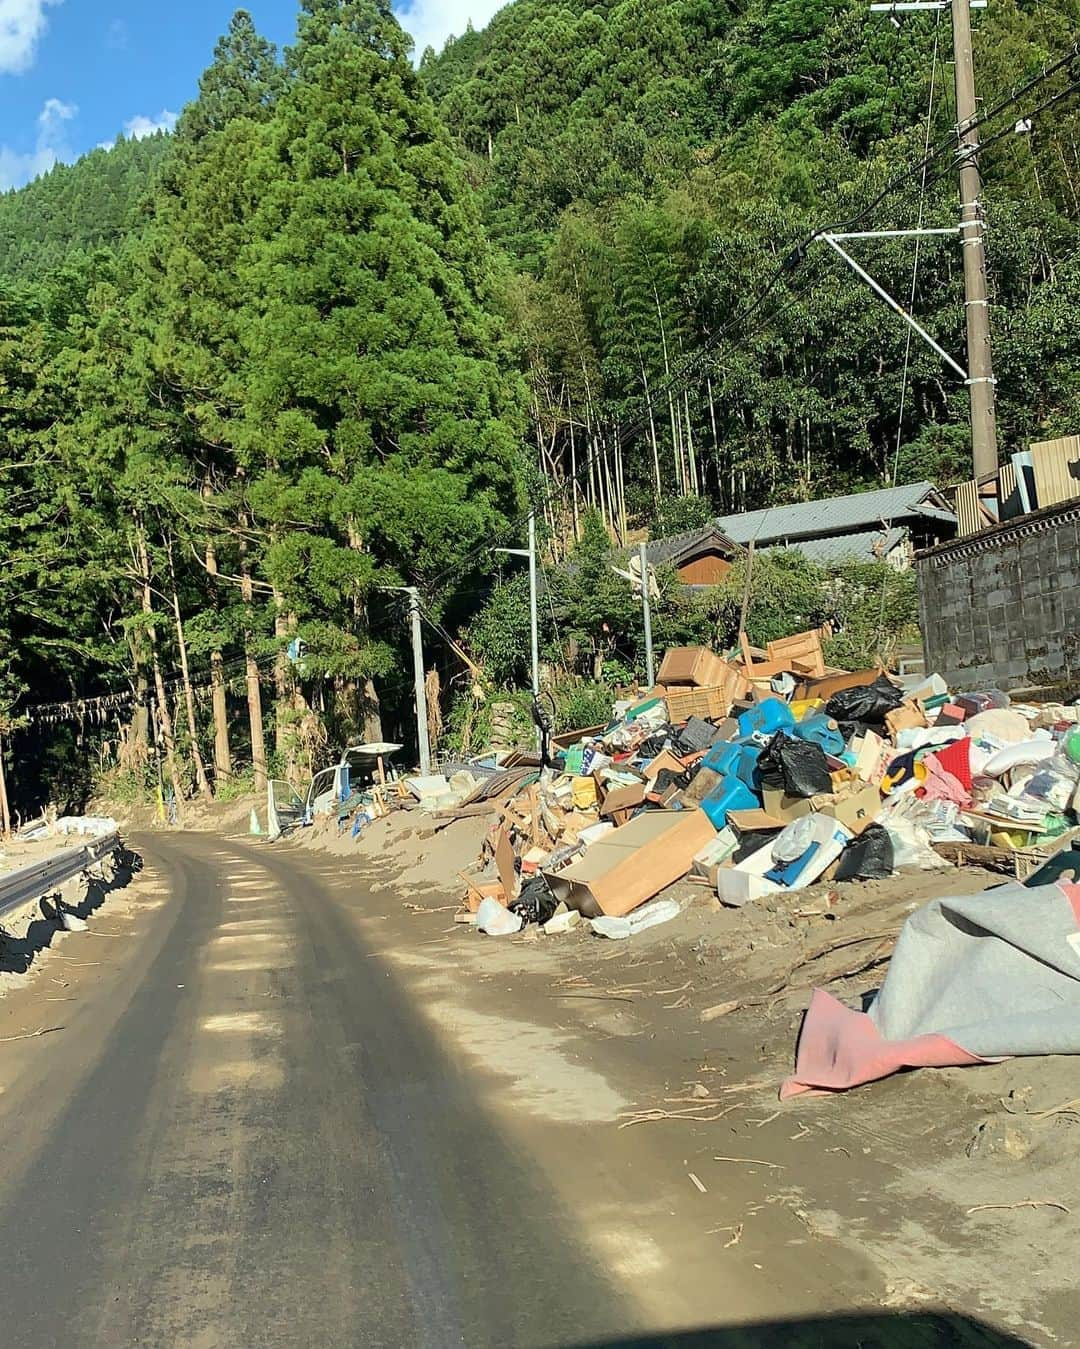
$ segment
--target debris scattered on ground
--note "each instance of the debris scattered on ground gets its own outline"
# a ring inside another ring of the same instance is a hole
[[[544,751],[492,751],[421,777],[387,778],[384,761],[358,796],[348,771],[336,768],[331,789],[313,797],[350,839],[386,814],[412,810],[434,837],[458,821],[474,821],[483,834],[478,859],[456,858],[440,875],[459,875],[464,889],[460,926],[521,941],[576,934],[571,945],[596,937],[639,945],[650,928],[679,920],[694,904],[747,912],[746,949],[797,946],[753,987],[741,987],[697,1012],[702,1026],[751,1009],[796,1011],[799,994],[816,985],[799,1045],[797,1068],[785,1091],[845,1088],[911,1065],[975,1063],[1015,1053],[1075,1053],[1079,1047],[1042,1004],[1024,963],[1052,972],[1057,1007],[1075,1007],[1080,985],[1060,944],[1080,926],[1080,900],[1071,900],[1067,877],[1080,877],[1080,706],[1020,704],[998,689],[951,690],[937,674],[898,676],[879,668],[847,672],[825,664],[820,629],[754,648],[745,637],[728,654],[689,646],[666,651],[656,686],[618,698],[607,726],[544,741]],[[990,895],[933,901],[906,920],[896,909],[853,930],[830,887],[856,883],[872,899],[875,886],[899,872],[945,873],[969,864],[1005,873],[1012,884]],[[996,1033],[992,997],[968,978],[965,946],[989,936],[1000,959],[995,997],[1025,1015],[1024,1034]],[[823,990],[886,969],[883,991],[866,1010],[849,1009]],[[902,983],[917,990],[933,968],[954,999],[949,1006],[927,993],[925,1009],[896,992]],[[834,921],[829,941],[793,942],[793,927],[821,934]],[[684,986],[664,1011],[691,1005],[691,990]],[[434,885],[440,865],[425,856]],[[1013,929],[1022,911],[1026,937]]]

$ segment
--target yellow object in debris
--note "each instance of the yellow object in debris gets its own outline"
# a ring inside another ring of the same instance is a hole
[[[1033,830],[1016,830],[1010,831],[1002,830],[991,833],[991,843],[995,846],[1014,850],[1026,848],[1030,844]]]
[[[595,779],[590,776],[573,777],[572,786],[572,801],[575,809],[587,810],[598,805],[597,787]]]
[[[164,824],[166,817],[164,797],[162,788],[159,786],[156,791],[156,810],[158,821]]]
[[[813,699],[794,700],[789,705],[790,710],[796,721],[800,721],[808,714],[821,708],[825,705],[823,699],[817,698]]]

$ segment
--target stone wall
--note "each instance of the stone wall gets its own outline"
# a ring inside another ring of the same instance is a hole
[[[1075,500],[1037,511],[974,536],[945,543],[916,555],[920,606],[928,672],[939,672],[952,688],[971,690],[994,686],[1006,689],[1080,681],[1080,501]]]

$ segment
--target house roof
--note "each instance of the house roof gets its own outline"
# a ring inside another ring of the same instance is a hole
[[[744,545],[753,540],[756,547],[782,546],[785,542],[797,547],[800,539],[820,540],[830,536],[870,530],[880,536],[886,525],[921,518],[955,522],[955,516],[931,482],[923,482],[810,502],[774,507],[716,519],[715,526],[735,542]]]
[[[852,561],[869,562],[882,560],[908,536],[909,530],[902,526],[895,526],[888,530],[881,529],[799,540],[792,543],[792,547],[798,549],[808,561],[826,566]]]
[[[697,529],[650,542],[647,546],[647,561],[654,566],[669,563],[675,564],[711,548],[731,556],[741,551],[737,543],[713,522]]]

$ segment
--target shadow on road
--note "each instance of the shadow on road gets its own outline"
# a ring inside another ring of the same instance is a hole
[[[574,1349],[782,1349],[884,1349],[1011,1349],[1016,1346],[1028,1347],[1032,1343],[961,1315],[948,1312],[885,1312],[783,1320],[585,1343]]]
[[[55,935],[62,930],[61,914],[63,910],[85,921],[103,905],[108,895],[127,886],[144,865],[141,856],[123,845],[114,855],[111,876],[90,878],[86,893],[78,905],[65,904],[57,894],[41,898],[39,902],[41,917],[32,919],[22,937],[0,930],[0,973],[24,974],[30,970],[37,955],[50,948]]]

